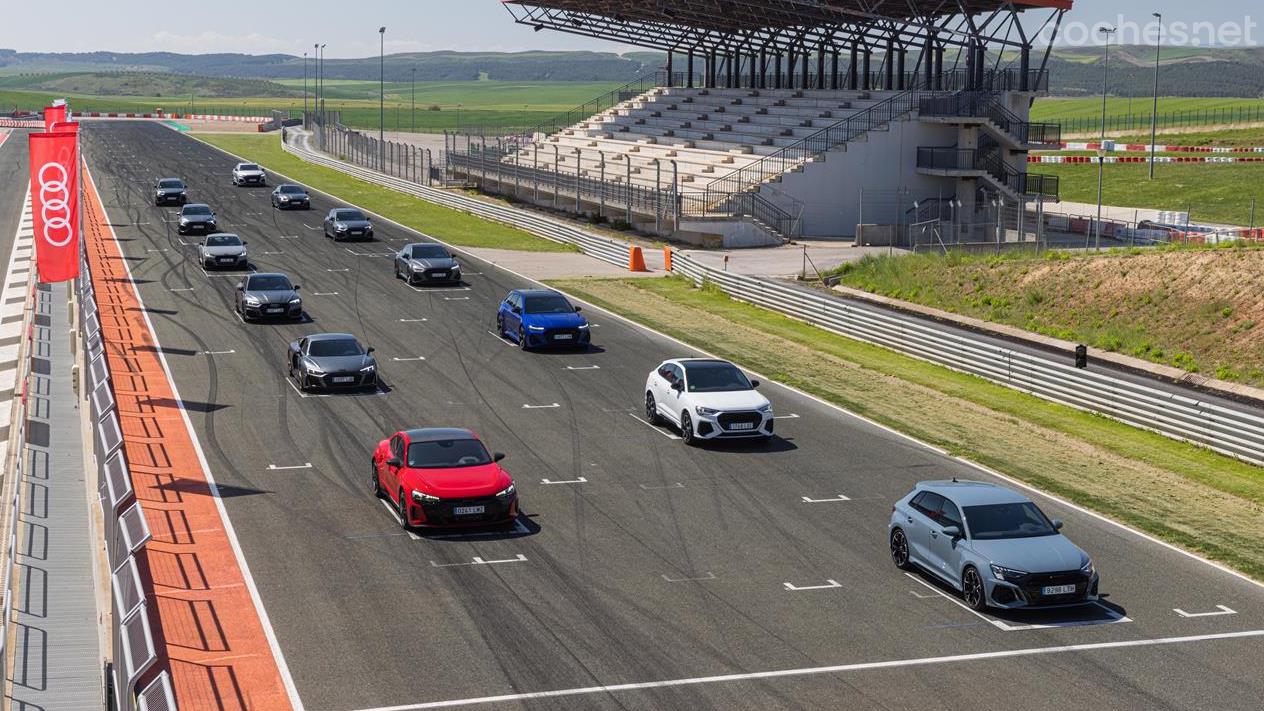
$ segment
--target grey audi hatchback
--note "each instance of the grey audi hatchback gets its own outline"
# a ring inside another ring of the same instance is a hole
[[[961,592],[964,601],[973,609],[981,611],[989,607],[1005,609],[1044,608],[1088,604],[1097,600],[1100,578],[1089,555],[1060,533],[1062,522],[1049,519],[1029,498],[993,483],[954,480],[920,482],[893,506],[888,532],[892,560],[900,569],[920,568]]]

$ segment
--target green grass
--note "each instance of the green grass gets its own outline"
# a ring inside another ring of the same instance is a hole
[[[1110,420],[1058,405],[967,375],[830,333],[766,310],[733,301],[715,288],[696,289],[682,278],[636,280],[567,280],[554,285],[599,305],[959,455],[1012,476],[1229,565],[1259,579],[1264,578],[1264,542],[1255,534],[1264,522],[1264,470]]]
[[[1208,165],[1209,164],[1157,164],[1154,181],[1148,180],[1148,166],[1144,164],[1105,164],[1103,187],[1103,202],[1110,205],[1163,210],[1189,211],[1192,220],[1226,224],[1249,225],[1253,197],[1257,204],[1255,225],[1264,224],[1264,165],[1256,163]],[[1058,176],[1060,180],[1060,198],[1065,201],[1095,203],[1098,171],[1096,164],[1033,164],[1028,167],[1031,172]]]
[[[1250,127],[1238,129],[1227,129],[1181,133],[1157,133],[1157,144],[1162,145],[1248,147],[1264,146],[1264,127]],[[1114,138],[1119,143],[1133,143],[1149,145],[1150,135],[1147,131],[1133,135]]]
[[[573,247],[543,239],[509,226],[487,221],[459,211],[443,207],[353,178],[335,170],[307,163],[282,151],[279,134],[200,134],[197,138],[245,159],[262,164],[267,169],[284,175],[417,230],[454,245],[538,252],[554,252],[575,251]]]
[[[410,83],[390,83],[386,85],[385,121],[387,130],[429,132],[440,132],[460,127],[517,128],[534,126],[608,92],[620,84],[605,82],[530,82],[474,81],[466,82],[417,82],[414,113]],[[30,88],[32,77],[0,78],[0,107],[37,109],[55,98],[67,97],[76,111],[90,111],[146,113],[162,108],[172,112],[209,114],[256,115],[272,110],[285,110],[297,114],[303,110],[302,79],[275,82],[297,92],[290,96],[256,96],[227,100],[184,96],[96,96]],[[327,109],[341,111],[343,124],[358,128],[379,127],[378,83],[369,81],[327,81]],[[45,75],[37,78],[48,82],[56,77]]]
[[[1101,97],[1059,98],[1055,97],[1041,98],[1036,101],[1030,113],[1033,121],[1056,121],[1076,119],[1088,120],[1101,118]],[[1166,97],[1160,96],[1158,110],[1159,116],[1171,112],[1181,112],[1260,109],[1260,99],[1229,98]],[[1144,116],[1148,120],[1153,102],[1149,99],[1143,98],[1107,97],[1107,118],[1116,118]]]

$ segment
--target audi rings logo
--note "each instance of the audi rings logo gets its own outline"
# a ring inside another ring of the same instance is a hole
[[[41,205],[41,216],[43,223],[43,239],[54,247],[64,247],[73,239],[75,232],[71,223],[69,175],[65,167],[58,162],[50,162],[43,165],[37,173],[39,184],[39,198]]]

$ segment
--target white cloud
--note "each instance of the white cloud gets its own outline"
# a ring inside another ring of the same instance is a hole
[[[256,33],[237,35],[230,35],[212,31],[206,31],[195,34],[179,34],[163,30],[152,35],[144,51],[166,51],[193,54],[218,53],[242,53],[255,54],[280,53],[294,54],[302,51],[303,47],[309,43],[301,40],[278,38]]]

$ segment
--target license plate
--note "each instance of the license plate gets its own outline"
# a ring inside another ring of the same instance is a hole
[[[730,429],[737,430],[750,430],[755,428],[755,423],[735,423],[730,426]]]
[[[432,274],[432,278],[447,278],[448,274],[445,272],[436,272]]]
[[[485,511],[485,506],[480,505],[474,506],[454,507],[453,511],[455,515],[470,515],[483,514]]]
[[[1068,585],[1046,586],[1041,589],[1042,595],[1049,596],[1072,594],[1076,591],[1076,585]]]
[[[361,235],[363,231],[361,230],[351,230],[350,229],[349,234],[354,235]]]
[[[573,339],[573,334],[556,334],[552,337],[556,340],[569,340]]]
[[[332,378],[332,382],[337,383],[347,383],[354,382],[355,378],[354,376],[340,376]]]
[[[236,259],[231,257],[222,257],[217,260],[221,263],[232,263],[236,262]]]
[[[281,313],[283,310],[283,308],[279,306],[271,306],[266,309],[266,313]]]

